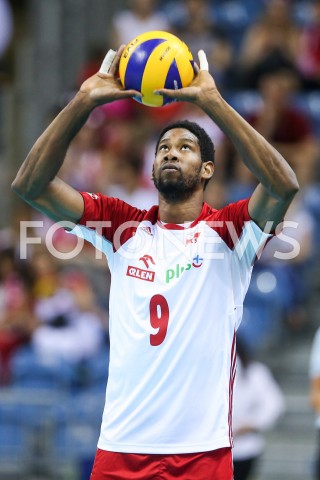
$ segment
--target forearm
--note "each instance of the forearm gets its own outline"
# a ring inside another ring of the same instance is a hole
[[[202,103],[201,107],[228,137],[235,147],[243,161],[270,195],[276,198],[284,198],[292,196],[298,189],[298,185],[295,174],[291,168],[279,152],[243,118],[216,92],[212,95],[212,99]]]
[[[12,185],[13,190],[23,198],[30,201],[39,197],[55,177],[63,163],[69,144],[85,123],[93,107],[86,94],[78,93],[74,98],[60,113],[53,121],[35,143],[21,167]]]

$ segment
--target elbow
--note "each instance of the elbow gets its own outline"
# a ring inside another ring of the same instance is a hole
[[[17,176],[11,184],[11,190],[24,200],[26,201],[31,200],[31,195],[27,188],[25,187],[23,183],[19,178],[19,176]]]
[[[16,177],[11,184],[11,190],[18,195],[21,196],[21,186],[18,184],[20,183],[17,178],[18,177]]]
[[[11,190],[15,193],[20,196],[22,196],[23,190],[21,187],[21,185],[17,177],[16,177],[11,184]]]
[[[282,197],[287,200],[292,200],[299,191],[300,187],[300,186],[297,179],[295,175],[293,175],[293,176],[287,184],[282,194]]]
[[[299,191],[300,189],[300,186],[296,176],[295,175],[294,181],[292,183],[290,191],[293,198]]]

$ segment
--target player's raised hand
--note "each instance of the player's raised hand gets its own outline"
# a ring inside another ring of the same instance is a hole
[[[117,100],[137,96],[141,97],[141,93],[135,90],[125,90],[121,84],[118,74],[120,58],[125,47],[123,44],[117,51],[109,50],[103,61],[99,71],[84,82],[80,88],[80,92],[89,95],[89,99],[97,105],[108,103]]]
[[[214,80],[209,71],[209,67],[205,52],[202,50],[198,51],[199,65],[195,64],[195,69],[196,75],[190,86],[179,89],[159,89],[154,92],[172,98],[178,101],[184,101],[194,103],[201,107],[205,105],[208,100],[214,95],[219,94]]]

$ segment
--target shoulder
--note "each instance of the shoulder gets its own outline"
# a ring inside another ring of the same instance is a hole
[[[112,221],[118,225],[124,222],[132,220],[133,221],[143,221],[147,217],[151,222],[151,218],[155,223],[158,210],[157,206],[151,208],[149,211],[136,208],[120,199],[108,196],[98,193],[80,192],[84,200],[84,212],[82,217],[79,222],[81,225],[85,225],[89,221],[96,221],[108,220]]]
[[[207,225],[215,231],[225,242],[232,249],[235,245],[235,239],[238,240],[242,232],[246,222],[251,221],[248,209],[249,198],[248,198],[230,204],[218,210],[214,209],[208,205],[205,204],[205,209],[206,215],[204,219]]]

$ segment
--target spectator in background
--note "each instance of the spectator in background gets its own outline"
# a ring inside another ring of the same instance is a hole
[[[46,251],[43,247],[38,247],[37,251],[33,252],[32,257],[32,266],[34,274],[34,281],[33,290],[35,297],[38,302],[49,297],[53,296],[59,287],[60,280],[59,279],[59,268],[57,259]]]
[[[315,464],[314,471],[314,480],[320,480],[320,326],[316,331],[312,344],[310,359],[309,373],[310,381],[310,404],[314,411],[316,416],[315,421],[315,425],[317,432],[318,437],[317,444],[317,451]]]
[[[68,151],[66,162],[62,171],[62,177],[75,188],[82,189],[85,184],[88,191],[95,191],[100,188],[101,177],[104,167],[104,155],[102,139],[103,120],[104,116],[101,111],[100,119],[94,117],[90,117],[83,129],[79,133],[75,138]]]
[[[106,46],[103,44],[93,44],[89,46],[86,59],[84,63],[80,67],[76,80],[76,87],[79,87],[86,79],[90,77],[99,70],[103,57],[104,59]]]
[[[298,46],[300,31],[292,18],[291,0],[269,0],[264,2],[264,10],[259,20],[255,22],[247,28],[240,49],[238,66],[239,70],[238,83],[240,88],[251,89],[256,89],[261,76],[270,71],[281,68],[291,69],[292,71],[296,71],[296,54]]]
[[[301,186],[306,189],[314,181],[317,156],[319,152],[319,144],[315,136],[310,118],[293,104],[293,98],[299,87],[299,78],[289,69],[279,69],[265,74],[259,80],[259,90],[261,101],[257,102],[255,110],[246,116],[247,120],[277,149],[281,152],[288,162],[295,170]],[[230,202],[251,194],[255,186],[255,180],[251,172],[237,161],[236,152],[229,140],[225,138],[221,146],[220,159],[224,166],[224,172],[230,186],[229,192]]]
[[[178,10],[176,15],[169,17],[172,32],[180,38],[187,44],[195,58],[197,58],[197,53],[201,48],[206,51],[210,51],[216,38],[225,38],[225,33],[215,22],[209,0],[185,0],[181,5],[181,9]]]
[[[157,0],[128,0],[128,8],[119,11],[114,17],[112,21],[113,25],[113,30],[109,40],[110,45],[114,48],[118,48],[118,45],[127,44],[138,35],[144,32],[155,30],[169,30],[169,24],[166,15],[157,9],[158,5]]]
[[[38,322],[33,310],[34,304],[34,296],[32,291],[33,281],[32,269],[30,264],[17,260],[15,256],[15,252],[13,248],[8,248],[0,252],[0,385],[8,384],[10,380],[10,362],[12,354],[21,346],[29,343],[34,330],[37,326]]]
[[[320,86],[320,0],[315,0],[309,4],[311,9],[310,20],[302,29],[299,43],[299,47],[297,51],[297,66],[302,79],[302,85],[304,89],[318,89]]]
[[[255,112],[247,116],[247,120],[285,157],[290,165],[294,168],[302,188],[286,213],[285,221],[295,222],[297,228],[287,226],[283,228],[280,238],[276,237],[271,240],[266,247],[255,270],[256,275],[264,271],[272,272],[277,282],[277,289],[283,293],[279,296],[283,318],[290,328],[298,332],[307,325],[308,319],[306,308],[308,293],[308,270],[314,249],[314,220],[305,207],[304,197],[314,180],[317,155],[319,154],[319,145],[313,131],[310,119],[301,111],[296,108],[293,103],[293,96],[299,85],[298,77],[289,69],[281,69],[264,74],[259,81],[259,91],[261,95],[261,100],[258,104]],[[256,185],[255,178],[245,165],[238,161],[234,150],[226,139],[221,149],[220,161],[224,164],[228,183],[227,194],[227,202],[236,201],[251,195]],[[274,255],[275,251],[286,256],[298,243],[299,251],[289,260],[284,261]],[[291,242],[282,240],[286,234]]]
[[[143,164],[143,158],[131,156],[126,159],[124,158],[115,162],[114,167],[113,184],[108,187],[105,193],[112,197],[120,198],[122,200],[131,205],[141,209],[146,208],[148,209],[157,204],[158,198],[156,189],[143,182],[142,170]]]
[[[217,79],[217,83],[223,91],[233,90],[235,86],[235,79],[237,72],[234,66],[234,54],[233,47],[231,43],[227,37],[222,36],[218,37],[218,35],[208,51],[209,58],[208,59],[210,65],[213,71],[215,71]]]
[[[234,480],[248,480],[253,472],[259,459],[263,453],[265,445],[263,434],[266,430],[273,428],[285,409],[285,404],[284,397],[280,389],[271,372],[267,366],[253,359],[244,341],[238,335],[237,340],[237,371],[235,381],[233,397],[233,415],[232,419],[233,423],[234,445],[233,451],[234,469]]]
[[[231,84],[231,80],[228,75],[231,67],[231,62],[233,58],[233,52],[231,44],[225,31],[215,21],[209,0],[187,0],[178,5],[180,6],[173,15],[168,15],[170,22],[172,32],[184,41],[190,49],[194,58],[197,58],[197,53],[200,49],[204,49],[207,53],[210,66],[215,73],[215,78],[219,88],[224,90]]]
[[[102,345],[105,339],[106,325],[103,324],[103,316],[98,307],[95,295],[86,276],[80,270],[60,271],[51,255],[45,252],[39,252],[35,257],[34,262],[37,274],[37,279],[36,283],[38,296],[35,306],[35,311],[40,322],[39,326],[34,331],[32,337],[32,344],[37,354],[55,360],[65,360],[76,363],[87,359],[94,355]],[[50,290],[44,288],[49,278]]]
[[[295,107],[293,103],[293,97],[299,88],[299,80],[295,74],[290,70],[286,69],[278,69],[264,74],[260,79],[259,84],[259,89],[262,99],[262,105],[257,112],[249,116],[248,120],[275,148],[279,150],[289,163],[295,170],[301,186],[306,188],[314,179],[315,167],[315,163],[319,149],[319,145],[314,134],[310,118],[304,113]]]
[[[157,199],[154,186],[151,180],[151,169],[145,172],[144,165],[144,153],[147,135],[151,135],[156,124],[155,117],[148,110],[163,110],[158,108],[150,109],[146,108],[149,115],[142,119],[141,112],[134,113],[137,106],[144,108],[131,99],[125,99],[106,105],[102,107],[106,117],[103,129],[104,159],[104,171],[100,179],[100,184],[99,191],[103,192],[111,196],[119,194],[121,199],[127,201],[131,200],[135,206],[141,205],[144,197],[148,205],[153,205]],[[174,111],[170,109],[171,114]]]

